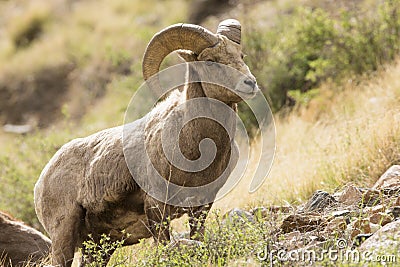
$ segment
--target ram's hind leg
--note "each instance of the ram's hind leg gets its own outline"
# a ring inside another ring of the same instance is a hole
[[[197,207],[190,208],[189,214],[190,236],[191,239],[202,241],[204,237],[205,227],[205,221],[212,204],[208,204],[208,205]]]
[[[169,206],[150,197],[145,198],[144,208],[148,220],[150,231],[154,238],[155,242],[167,244],[170,240],[169,223]]]
[[[72,210],[63,215],[59,218],[57,225],[54,229],[51,234],[52,244],[52,266],[58,266],[67,267],[71,266],[74,256],[75,249],[78,245],[79,235],[84,218],[84,212],[82,207],[78,206]]]

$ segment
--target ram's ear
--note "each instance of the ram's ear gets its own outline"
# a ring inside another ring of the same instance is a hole
[[[178,50],[177,52],[180,58],[182,58],[184,61],[189,62],[197,61],[197,58],[195,53],[189,50]]]

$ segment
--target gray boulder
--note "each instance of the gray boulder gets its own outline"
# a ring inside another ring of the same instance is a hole
[[[373,189],[380,189],[391,188],[400,186],[400,165],[392,165],[378,180],[373,187]]]
[[[374,234],[365,241],[359,248],[360,251],[370,251],[376,254],[390,254],[399,255],[400,251],[400,231],[399,233],[400,225],[400,221],[396,221],[389,223],[384,226]]]
[[[321,211],[328,207],[330,207],[336,204],[337,202],[333,196],[326,192],[321,190],[317,190],[305,205],[303,210],[308,212],[315,211]]]

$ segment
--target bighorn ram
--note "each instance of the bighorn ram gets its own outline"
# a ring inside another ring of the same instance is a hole
[[[80,246],[90,233],[97,242],[103,233],[110,235],[113,240],[124,238],[122,230],[130,234],[125,241],[124,245],[136,244],[140,239],[153,236],[158,241],[169,241],[169,228],[167,219],[174,219],[185,213],[189,214],[190,232],[191,238],[200,238],[204,230],[204,220],[212,204],[187,208],[166,204],[154,198],[139,186],[135,179],[135,175],[141,175],[149,180],[153,174],[142,170],[147,168],[142,161],[143,155],[133,150],[143,138],[147,152],[154,167],[163,178],[175,184],[187,187],[195,187],[209,184],[215,180],[229,167],[229,161],[234,153],[232,147],[233,139],[219,123],[205,118],[197,118],[188,122],[180,131],[178,144],[181,152],[188,160],[194,161],[201,156],[199,145],[203,139],[210,139],[214,141],[216,152],[212,163],[206,168],[196,172],[182,170],[172,165],[163,152],[162,135],[166,119],[173,118],[172,122],[180,120],[189,113],[197,113],[196,109],[185,103],[198,98],[217,100],[236,113],[236,104],[244,98],[254,97],[258,89],[255,79],[244,62],[241,47],[240,22],[231,19],[221,22],[216,34],[200,26],[188,24],[178,24],[168,27],[155,35],[147,46],[143,61],[143,73],[145,81],[158,72],[162,61],[172,51],[181,50],[180,55],[187,61],[206,61],[205,68],[216,63],[227,65],[241,73],[242,77],[234,77],[221,68],[209,75],[218,75],[217,79],[233,85],[233,91],[218,85],[200,82],[188,83],[174,91],[143,118],[133,123],[127,136],[135,161],[128,163],[123,150],[123,126],[107,129],[85,138],[76,139],[66,144],[57,152],[44,169],[35,187],[35,206],[38,217],[52,240],[52,264],[70,267],[75,248]],[[236,115],[222,113],[227,127],[234,130],[236,123]],[[214,197],[225,182],[225,178],[218,182],[214,189],[206,193]],[[186,79],[191,75],[196,75],[196,70],[188,71]],[[134,165],[130,170],[128,164]]]

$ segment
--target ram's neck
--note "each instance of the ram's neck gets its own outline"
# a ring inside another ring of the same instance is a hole
[[[202,97],[206,97],[206,94],[205,94],[201,84],[202,83],[198,82],[188,83],[188,81],[199,81],[200,79],[196,71],[188,69],[185,79],[186,83],[184,87],[184,94],[186,98],[186,100],[189,100]],[[224,103],[227,105],[236,113],[237,111],[237,104],[235,103]]]
[[[237,109],[236,104],[231,104],[226,106],[222,106],[211,100],[206,99],[200,83],[193,83],[186,86],[186,102],[184,110],[184,121],[188,122],[182,129],[180,133],[183,139],[194,140],[196,144],[193,145],[197,148],[199,142],[205,138],[209,138],[217,142],[227,144],[227,142],[231,142],[234,137],[236,126],[236,111]],[[226,108],[232,109],[233,112],[228,112]],[[199,98],[199,102],[195,100]]]

